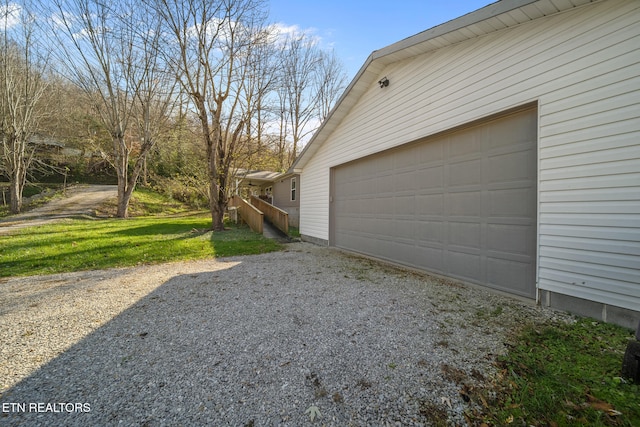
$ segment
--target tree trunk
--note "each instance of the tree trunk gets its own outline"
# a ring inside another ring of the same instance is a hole
[[[129,198],[126,197],[127,191],[127,180],[120,177],[120,173],[118,170],[118,183],[117,206],[117,217],[122,218],[128,218],[128,207],[130,195],[129,191]]]
[[[207,142],[208,146],[207,152],[208,156],[208,162],[210,186],[210,207],[212,219],[212,229],[214,232],[219,231],[224,231],[224,226],[223,219],[226,206],[225,187],[223,182],[221,186],[221,183],[225,178],[219,174],[218,165],[218,158],[215,147],[213,147],[213,142],[210,138]],[[219,138],[215,138],[216,142]]]
[[[10,186],[10,211],[12,214],[16,214],[20,213],[22,206],[23,199],[22,195],[23,191],[22,179],[14,176],[11,181]]]
[[[220,174],[218,170],[218,175],[216,185],[216,191],[217,195],[215,203],[213,207],[212,214],[212,225],[213,231],[224,231],[224,224],[223,220],[227,204],[226,189],[226,179],[225,175]]]
[[[122,203],[124,207],[124,216],[121,218],[127,218],[128,216],[128,209],[133,192],[135,188],[135,184],[133,185],[132,186],[130,182],[129,184],[125,190],[123,197]]]
[[[123,218],[128,216],[128,208],[133,192],[136,188],[137,182],[143,170],[146,166],[146,157],[149,151],[149,147],[153,146],[153,144],[149,144],[144,146],[134,166],[132,171],[129,175],[122,199],[123,208],[125,211],[125,215]]]
[[[15,136],[9,144],[13,151],[12,155],[12,159],[10,183],[10,212],[13,214],[17,214],[21,212],[23,201],[23,191],[26,179],[25,160],[25,154],[20,143]]]
[[[127,150],[122,136],[123,132],[117,132],[117,136],[113,136],[113,142],[115,158],[115,163],[118,183],[117,206],[117,217],[122,218],[127,218],[128,214],[129,200],[131,196],[132,188],[129,188],[128,175],[128,170],[129,154]]]
[[[220,186],[220,178],[218,166],[220,162],[220,154],[218,149],[222,141],[221,129],[219,120],[216,116],[212,133],[202,96],[198,94],[193,94],[194,100],[199,113],[201,127],[206,148],[209,185],[209,204],[212,221],[211,231],[224,231],[223,219],[226,206],[226,199],[225,195],[226,187],[224,183]]]

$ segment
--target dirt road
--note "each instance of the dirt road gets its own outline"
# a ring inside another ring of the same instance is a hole
[[[67,189],[65,197],[56,199],[42,206],[27,212],[5,218],[0,221],[0,234],[5,234],[18,228],[29,226],[39,225],[64,218],[75,217],[91,217],[95,216],[95,209],[107,200],[111,198],[117,197],[117,187],[114,185],[79,185]]]

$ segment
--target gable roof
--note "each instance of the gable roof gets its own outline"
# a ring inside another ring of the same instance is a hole
[[[577,7],[599,0],[501,0],[477,10],[372,52],[340,98],[327,118],[321,125],[290,168],[289,172],[299,173],[308,161],[337,127],[364,93],[382,77],[381,73],[387,65],[467,40]]]

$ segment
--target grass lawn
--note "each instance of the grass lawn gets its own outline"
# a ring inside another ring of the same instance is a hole
[[[633,336],[633,332],[623,328],[589,319],[582,318],[573,324],[555,324],[527,327],[512,338],[508,354],[499,358],[498,365],[500,372],[490,391],[477,399],[483,407],[481,414],[475,414],[476,425],[497,426],[640,426],[640,386],[620,377],[623,357],[628,342]]]
[[[194,214],[187,212],[187,208],[172,200],[147,190],[142,189],[135,192],[130,207],[131,215],[146,215],[128,219],[113,218],[90,220],[70,219],[44,226],[26,228],[9,235],[0,236],[0,277],[17,276],[27,276],[85,270],[91,270],[203,258],[254,254],[280,250],[282,245],[253,232],[248,227],[227,223],[227,231],[214,233],[203,231],[211,226],[211,216],[207,213]],[[104,212],[116,211],[114,203],[108,203],[100,208]]]
[[[157,263],[181,260],[262,253],[282,249],[280,244],[251,231],[248,227],[228,224],[228,231],[216,233],[201,231],[211,226],[210,215],[194,215],[141,217],[129,219],[69,220],[49,225],[23,229],[11,235],[0,236],[0,277],[34,275],[129,266],[140,264]]]
[[[0,277],[37,275],[128,266],[213,257],[255,254],[280,250],[281,244],[251,231],[248,227],[227,223],[225,232],[204,232],[211,224],[210,213],[194,213],[185,205],[158,193],[143,188],[135,189],[129,208],[129,214],[134,218],[124,219],[115,218],[95,219],[69,219],[43,226],[24,228],[10,235],[0,235]],[[100,216],[114,216],[116,211],[116,203],[113,199],[98,208]]]
[[[161,215],[172,215],[180,213],[188,213],[194,211],[184,204],[167,196],[145,188],[140,187],[135,189],[129,204],[128,212],[130,217],[150,216]],[[117,202],[115,198],[101,205],[97,211],[102,216],[110,216],[115,217],[117,212]]]

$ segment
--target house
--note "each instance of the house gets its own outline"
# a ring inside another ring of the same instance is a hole
[[[283,173],[274,178],[272,182],[272,199],[271,203],[275,206],[287,212],[289,221],[289,226],[299,228],[299,210],[300,204],[299,189],[301,181],[299,174],[291,173]]]
[[[631,0],[503,0],[373,52],[289,171],[299,174],[304,184],[300,199],[300,233],[306,240],[351,251],[479,285],[550,306],[636,328],[640,315],[640,2]]]
[[[53,156],[59,155],[63,152],[65,148],[64,144],[52,138],[39,135],[34,135],[29,138],[28,143],[29,145],[34,147],[36,152],[37,151],[44,155]]]
[[[251,195],[256,196],[287,212],[288,218],[289,226],[294,227],[299,227],[299,211],[300,201],[299,194],[300,178],[299,174],[291,173],[283,173],[268,171],[254,171],[240,170],[235,173],[235,193],[240,195],[243,191]]]
[[[271,171],[251,170],[239,169],[234,172],[234,185],[233,189],[234,193],[247,197],[251,195],[259,197],[271,203],[272,190],[273,180],[278,176],[282,174],[280,173]]]

